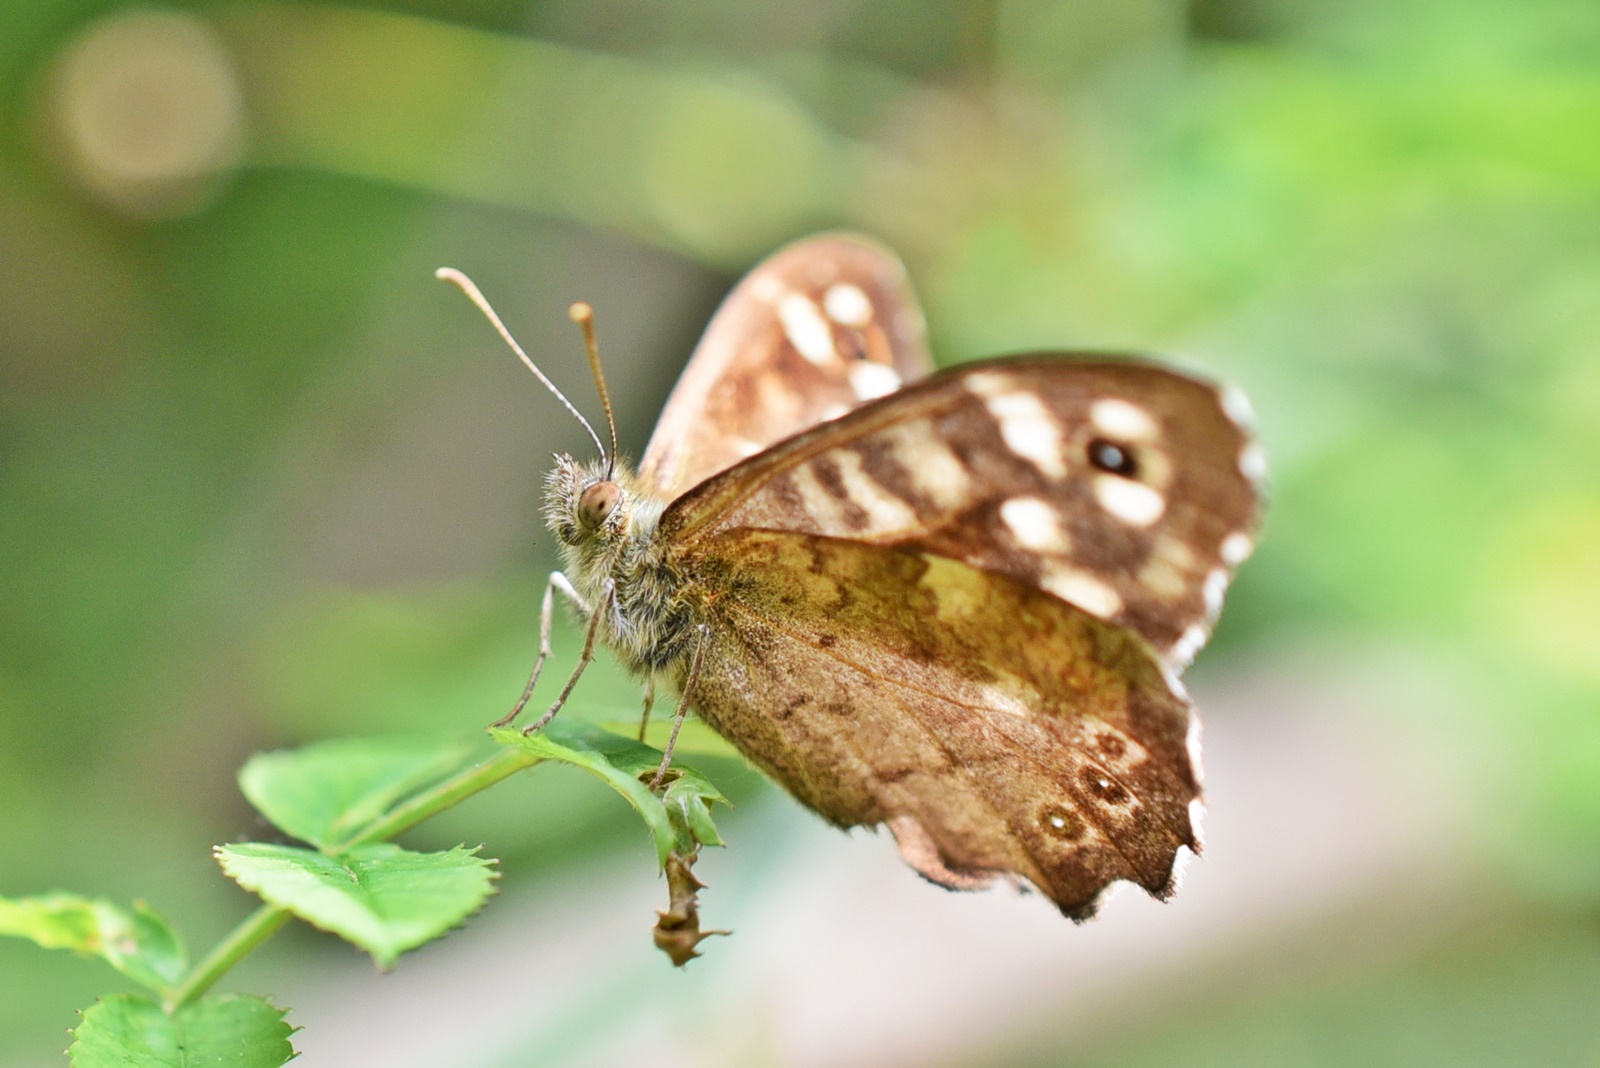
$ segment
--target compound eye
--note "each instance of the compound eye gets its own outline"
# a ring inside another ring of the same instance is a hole
[[[594,483],[581,492],[577,506],[578,517],[581,524],[588,529],[594,529],[601,525],[616,506],[621,496],[620,487],[614,482],[607,480]]]

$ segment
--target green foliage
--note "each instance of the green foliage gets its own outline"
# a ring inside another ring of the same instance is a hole
[[[463,768],[472,749],[458,740],[396,739],[333,739],[296,750],[257,754],[239,772],[240,789],[261,814],[286,833],[324,850],[335,848],[369,825],[402,798]]]
[[[165,993],[177,983],[188,966],[181,940],[166,920],[143,902],[136,902],[131,910],[106,901],[60,892],[19,899],[0,898],[0,934],[28,939],[45,948],[67,949],[83,955],[100,957],[125,976],[153,991]]]
[[[168,1014],[148,999],[131,995],[111,995],[85,1011],[69,1053],[75,1068],[276,1068],[296,1056],[289,1039],[294,1030],[284,1019],[284,1013],[261,998],[241,995],[224,995],[206,998]]]
[[[76,1068],[142,1068],[211,1065],[252,1068],[281,1065],[293,1056],[283,1012],[256,997],[203,995],[225,972],[272,934],[289,914],[345,938],[387,969],[403,953],[447,932],[480,908],[493,892],[494,862],[464,847],[424,854],[384,840],[520,771],[550,760],[582,766],[623,794],[644,817],[657,845],[661,864],[676,873],[665,934],[658,923],[655,942],[681,965],[709,932],[700,932],[691,865],[700,844],[722,845],[708,806],[725,798],[702,774],[671,768],[659,797],[646,786],[662,762],[661,751],[576,720],[559,719],[531,739],[516,730],[494,731],[502,749],[477,765],[466,762],[471,746],[453,741],[410,739],[345,739],[255,756],[238,776],[244,793],[278,828],[317,847],[245,842],[216,847],[215,856],[226,874],[267,902],[190,970],[177,932],[145,904],[129,908],[65,893],[0,900],[0,933],[104,959],[124,975],[162,995],[161,1003],[131,995],[111,996],[85,1012],[70,1053]]]
[[[334,857],[282,844],[244,843],[217,848],[216,856],[225,873],[267,901],[324,930],[333,932],[370,953],[381,967],[390,967],[401,953],[437,937],[477,910],[492,892],[492,863],[463,848],[428,854],[412,852],[390,843],[363,844]]]
[[[710,816],[709,804],[728,801],[700,772],[674,767],[660,799],[645,786],[659,767],[662,755],[658,750],[580,721],[557,718],[536,735],[525,735],[514,729],[493,730],[490,734],[503,744],[512,745],[541,758],[572,764],[598,776],[630,802],[650,827],[661,866],[665,867],[670,853],[691,851],[697,844],[723,845]]]

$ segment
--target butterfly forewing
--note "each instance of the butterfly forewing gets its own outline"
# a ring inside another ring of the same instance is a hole
[[[696,484],[776,442],[887,393],[930,372],[923,318],[899,260],[883,247],[854,235],[834,234],[804,240],[779,251],[747,275],[723,302],[674,390],[646,450],[639,474],[644,489],[664,499],[672,499]]]
[[[1162,368],[1132,361],[1041,356],[1013,358],[946,372],[785,442],[698,488],[669,508],[662,526],[687,558],[701,541],[733,529],[763,528],[848,538],[946,558],[1038,587],[1107,622],[1131,628],[1175,667],[1185,665],[1209,633],[1233,566],[1249,553],[1257,509],[1252,443],[1215,387]]]

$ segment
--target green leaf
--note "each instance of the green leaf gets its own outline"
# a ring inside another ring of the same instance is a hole
[[[370,953],[381,966],[389,967],[401,953],[437,937],[478,909],[493,891],[493,862],[461,847],[440,853],[416,853],[387,842],[359,846],[337,858],[293,846],[258,843],[240,843],[216,848],[215,853],[224,871],[247,889],[317,927],[333,932]]]
[[[45,948],[66,948],[84,955],[100,957],[125,976],[153,990],[164,993],[179,981],[187,967],[186,953],[177,934],[161,916],[141,901],[130,910],[105,900],[60,892],[18,899],[0,898],[0,934],[26,938]]]
[[[233,994],[212,996],[186,1006],[169,1016],[156,1004],[142,997],[127,994],[108,996],[84,1012],[82,1021],[73,1032],[75,1039],[68,1052],[73,1068],[278,1068],[296,1055],[288,1037],[295,1031],[284,1019],[284,1011],[257,997]]]
[[[709,815],[709,803],[728,801],[701,773],[675,764],[663,798],[659,798],[645,785],[660,765],[662,751],[579,720],[558,718],[530,737],[515,729],[492,730],[490,735],[503,744],[517,745],[543,758],[566,762],[595,774],[623,796],[642,814],[653,836],[661,866],[675,849],[690,850],[696,841],[710,845],[723,844]]]
[[[726,801],[699,773],[684,768],[685,772],[670,783],[663,792],[663,801],[676,826],[687,833],[694,842],[714,846],[725,845],[711,818],[710,803],[717,800]],[[688,843],[680,843],[680,850]]]
[[[277,827],[292,836],[330,852],[410,794],[459,770],[470,758],[470,744],[461,741],[419,738],[334,739],[297,749],[253,756],[238,773],[241,790],[256,808]]]

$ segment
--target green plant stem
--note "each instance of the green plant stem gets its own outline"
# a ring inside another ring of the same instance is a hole
[[[171,1012],[198,999],[225,973],[279,929],[292,916],[288,911],[269,905],[263,905],[241,922],[200,961],[190,971],[181,984],[172,991],[165,1000],[165,1009]]]
[[[518,772],[542,762],[542,758],[518,747],[504,746],[494,756],[408,799],[385,814],[331,852],[337,854],[359,845],[385,841]]]
[[[383,815],[347,841],[326,852],[336,856],[359,845],[385,841],[518,772],[542,762],[543,758],[509,745],[481,763],[463,771],[410,798]],[[202,959],[164,1001],[169,1013],[202,997],[226,972],[271,936],[291,917],[290,911],[264,904],[239,924]]]

